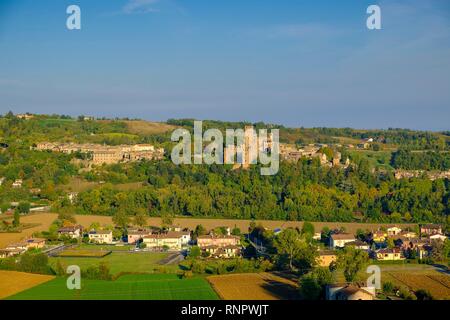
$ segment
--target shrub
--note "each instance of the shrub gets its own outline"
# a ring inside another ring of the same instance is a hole
[[[416,291],[415,294],[417,298],[417,300],[422,300],[420,301],[429,300],[434,300],[434,298],[428,290],[422,289],[420,289]]]
[[[384,293],[389,294],[393,292],[394,290],[394,285],[390,282],[388,281],[383,283],[382,289]]]

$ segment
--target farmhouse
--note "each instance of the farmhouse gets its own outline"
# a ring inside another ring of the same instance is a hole
[[[89,237],[89,241],[93,243],[104,244],[110,244],[113,242],[112,231],[108,231],[107,230],[103,231],[93,231],[89,232],[88,237]]]
[[[422,236],[428,235],[441,234],[442,234],[442,226],[435,224],[426,224],[420,226],[420,232]]]
[[[353,242],[356,240],[354,236],[350,234],[345,233],[341,233],[339,234],[332,234],[330,238],[330,246],[333,248],[342,248],[344,247],[346,243]]]
[[[190,232],[180,232],[170,231],[166,233],[153,234],[147,235],[143,237],[143,241],[147,246],[148,248],[159,249],[167,248],[173,250],[181,250],[183,247],[188,245],[190,241]]]
[[[128,237],[127,237],[129,245],[130,244],[134,244],[141,241],[144,237],[151,234],[151,231],[147,229],[129,229],[128,232]]]
[[[27,249],[39,249],[44,248],[46,241],[45,239],[41,238],[30,238],[24,241],[27,245]]]
[[[393,227],[387,228],[387,235],[390,236],[394,236],[399,234],[399,233],[403,230],[395,226]]]
[[[328,267],[332,264],[330,263],[336,262],[337,258],[337,256],[335,252],[333,251],[320,251],[317,259],[318,265],[322,267]]]
[[[72,239],[77,239],[81,237],[83,228],[81,225],[75,225],[73,226],[69,226],[58,229],[58,237],[64,236],[68,237]]]
[[[21,188],[23,183],[23,180],[21,179],[17,179],[17,181],[16,179],[12,185],[12,188]]]
[[[209,235],[199,236],[197,239],[197,244],[200,248],[204,248],[210,246],[216,246],[221,247],[230,246],[235,246],[239,245],[240,241],[240,237],[231,235],[215,235],[211,234]]]
[[[7,250],[16,250],[24,252],[27,250],[28,250],[28,244],[26,242],[22,241],[23,242],[13,243],[8,245],[6,249]]]
[[[376,295],[375,291],[375,287],[368,287],[360,285],[346,284],[336,284],[332,285],[328,285],[326,289],[326,300],[374,300],[375,295]]]
[[[444,235],[440,234],[433,234],[428,237],[428,239],[436,241],[444,241],[448,238]]]
[[[378,231],[372,232],[372,240],[375,242],[379,242],[377,243],[384,242],[386,240],[387,236],[387,232],[379,230]]]
[[[357,240],[350,242],[345,243],[345,247],[350,246],[354,247],[355,249],[362,250],[369,250],[370,248],[369,244],[358,239]]]
[[[405,259],[402,254],[401,250],[397,248],[392,248],[394,249],[381,249],[375,252],[376,258],[377,260],[382,261],[386,261],[403,260]]]
[[[410,231],[405,231],[407,230],[400,232],[399,236],[410,239],[417,238],[417,233]]]
[[[23,253],[25,251],[20,249],[7,248],[5,249],[1,249],[0,252],[0,258],[7,258],[17,256]]]
[[[208,253],[210,257],[217,258],[233,258],[240,255],[241,250],[239,246],[230,245],[222,247],[211,245],[213,246],[209,246],[203,247],[204,252]]]

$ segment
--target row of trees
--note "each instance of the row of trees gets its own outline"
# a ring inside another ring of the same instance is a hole
[[[393,153],[392,157],[391,164],[394,168],[412,170],[434,170],[445,171],[450,170],[450,153],[446,152],[413,152],[406,150],[400,150]]]
[[[354,166],[346,170],[321,166],[317,161],[304,159],[297,163],[282,163],[278,175],[269,177],[260,175],[257,167],[246,170],[232,170],[224,166],[176,166],[169,161],[133,163],[131,169],[126,171],[147,178],[147,185],[137,190],[119,190],[108,184],[96,189],[80,193],[75,208],[80,214],[118,215],[135,216],[137,211],[150,216],[179,215],[198,217],[217,217],[241,219],[268,219],[318,221],[343,221],[350,222],[356,219],[369,222],[446,222],[450,207],[449,198],[450,182],[441,180],[432,181],[425,179],[397,180],[391,175],[384,172],[372,172],[367,162],[363,159]]]

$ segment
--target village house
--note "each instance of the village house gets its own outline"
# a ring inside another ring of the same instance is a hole
[[[353,242],[356,240],[354,236],[350,234],[344,233],[340,233],[338,234],[332,234],[330,238],[330,246],[333,248],[342,248],[344,247],[346,243]]]
[[[369,244],[358,239],[357,240],[350,242],[345,243],[345,247],[351,246],[358,250],[368,250],[370,249],[370,245]]]
[[[387,248],[385,249],[381,249],[376,251],[375,254],[376,259],[380,261],[390,261],[403,260],[405,259],[403,255],[401,250],[398,248],[393,248],[391,249]]]
[[[336,252],[328,250],[323,250],[325,251],[320,251],[318,256],[317,258],[317,262],[320,267],[329,267],[332,263],[337,261],[337,256]]]
[[[386,241],[387,236],[387,232],[380,230],[376,230],[378,231],[372,232],[371,237],[373,241],[377,243],[381,243],[385,241]]]
[[[240,255],[241,249],[239,246],[230,245],[222,247],[211,245],[213,246],[207,246],[202,248],[204,252],[205,252],[210,256],[208,257],[217,258],[232,258],[236,257]]]
[[[69,226],[58,229],[58,237],[64,236],[68,237],[72,239],[79,239],[82,235],[83,227],[80,225],[75,225],[73,226]]]
[[[9,244],[6,249],[7,250],[16,250],[24,252],[28,250],[28,244],[24,241],[20,241],[22,242],[13,243]]]
[[[46,241],[45,239],[39,238],[31,238],[15,243],[9,244],[5,250],[21,252],[22,253],[30,249],[40,249],[44,248]]]
[[[209,234],[211,235],[207,235],[199,236],[197,238],[197,244],[200,248],[204,248],[210,246],[214,246],[223,247],[231,245],[232,246],[238,246],[240,243],[240,237],[231,235],[217,235]]]
[[[40,238],[30,238],[24,241],[27,245],[27,249],[40,249],[44,248],[46,243],[46,239]]]
[[[190,241],[190,232],[180,232],[170,231],[166,233],[153,234],[147,235],[143,237],[143,243],[146,243],[147,248],[156,249],[160,250],[166,248],[170,250],[180,250],[188,245]]]
[[[438,234],[442,234],[442,226],[435,224],[426,224],[420,226],[420,232],[421,236],[431,235]]]
[[[34,117],[34,115],[32,114],[26,113],[24,114],[17,114],[16,117],[20,119],[27,120],[33,119]]]
[[[25,251],[20,249],[7,248],[5,249],[0,249],[0,258],[8,258],[17,256],[23,253]]]
[[[399,236],[406,238],[411,239],[417,238],[418,234],[412,231],[408,231],[406,230],[401,232],[400,232]]]
[[[313,240],[320,241],[321,239],[321,234],[320,232],[316,232],[312,238]]]
[[[88,235],[89,239],[89,241],[92,243],[103,244],[112,244],[113,242],[113,240],[112,231],[106,230],[103,230],[99,231],[90,231]]]
[[[141,229],[129,229],[128,232],[127,240],[129,244],[134,244],[138,243],[146,236],[151,234],[151,231],[147,229]]]
[[[326,300],[374,300],[376,294],[375,287],[370,287],[364,286],[360,284],[334,284],[326,286]]]
[[[427,237],[427,238],[433,241],[442,241],[442,242],[446,240],[448,238],[444,235],[440,234],[434,234]]]
[[[429,255],[429,253],[431,249],[431,244],[430,240],[422,238],[423,239],[414,238],[416,239],[411,239],[408,241],[404,241],[401,248],[402,248],[404,253],[408,253],[408,251],[412,251],[416,253],[418,258],[422,259]]]
[[[391,227],[387,228],[387,234],[389,237],[399,235],[402,230],[402,229],[395,226],[393,227]]]
[[[12,185],[12,188],[21,188],[23,183],[23,180],[22,179],[18,179],[14,181]]]

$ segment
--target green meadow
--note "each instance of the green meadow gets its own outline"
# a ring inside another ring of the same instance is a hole
[[[188,300],[214,300],[218,299],[216,294],[207,281],[203,278],[197,277],[186,279],[180,279],[176,274],[151,274],[147,275],[125,275],[114,281],[94,280],[81,280],[81,290],[68,290],[66,284],[66,278],[60,277],[48,282],[17,294],[8,298],[11,300]]]
[[[112,252],[112,253],[102,258],[88,257],[53,257],[49,259],[52,266],[55,266],[58,260],[65,266],[76,265],[83,269],[85,269],[91,266],[97,267],[101,261],[109,266],[111,274],[115,275],[122,272],[127,273],[152,273],[156,271],[160,273],[162,272],[175,273],[179,270],[178,264],[166,265],[161,265],[157,263],[166,257],[167,257],[168,253],[152,253],[142,252],[138,253],[128,252]]]

